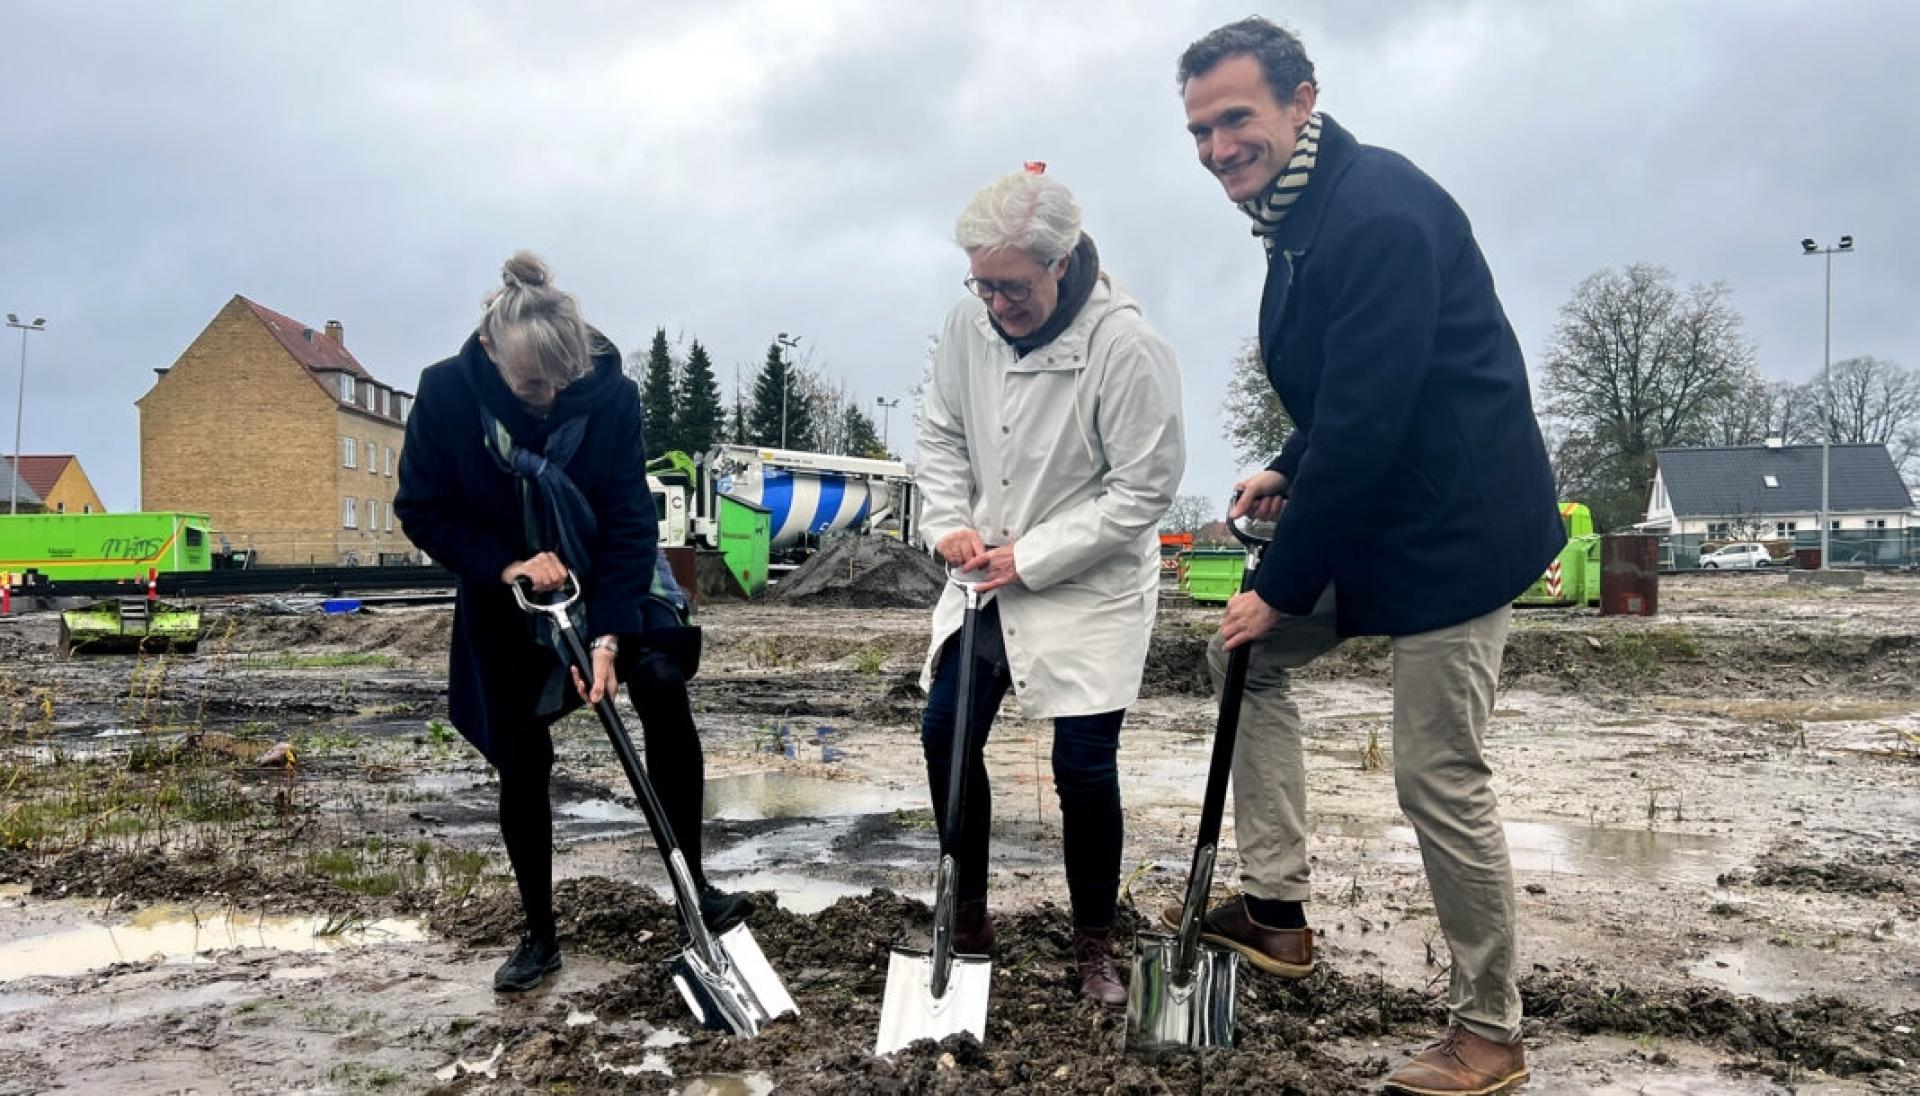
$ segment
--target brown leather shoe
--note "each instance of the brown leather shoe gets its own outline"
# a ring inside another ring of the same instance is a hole
[[[991,955],[995,944],[995,935],[984,899],[959,902],[955,909],[954,946],[957,953],[973,955]]]
[[[1529,1078],[1522,1042],[1503,1044],[1490,1041],[1456,1024],[1444,1038],[1426,1049],[1391,1075],[1385,1083],[1384,1091],[1399,1096],[1485,1096],[1507,1092]]]
[[[1241,895],[1208,908],[1202,919],[1201,934],[1204,941],[1236,951],[1261,970],[1289,979],[1306,978],[1314,968],[1313,932],[1310,928],[1282,929],[1263,925],[1253,919]],[[1178,930],[1183,912],[1183,903],[1175,903],[1164,908],[1161,917],[1166,926]]]
[[[1124,1008],[1127,1002],[1127,992],[1121,983],[1112,957],[1110,932],[1091,932],[1076,930],[1073,941],[1073,953],[1081,980],[1081,995],[1109,1008]]]

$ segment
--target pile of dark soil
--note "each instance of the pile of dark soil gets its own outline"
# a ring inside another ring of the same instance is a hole
[[[383,903],[345,892],[327,880],[304,875],[263,870],[252,864],[234,862],[230,855],[212,847],[194,846],[167,853],[152,849],[125,854],[92,847],[38,860],[21,857],[7,865],[4,874],[31,881],[35,894],[51,897],[119,897],[135,903],[177,901],[220,905],[233,904],[250,908],[292,904],[315,905],[332,912],[369,912],[405,903],[399,897]]]
[[[942,567],[928,555],[888,536],[865,535],[831,538],[806,563],[783,578],[774,589],[774,598],[787,603],[865,608],[929,608],[938,601],[946,580]]]
[[[1295,984],[1250,974],[1243,978],[1238,1007],[1240,1052],[1184,1055],[1149,1064],[1124,1053],[1124,1018],[1078,999],[1068,951],[1070,930],[1065,912],[1049,904],[998,918],[992,1001],[984,1045],[965,1036],[919,1045],[885,1060],[871,1056],[891,945],[901,941],[923,946],[932,914],[920,903],[885,892],[839,902],[812,918],[768,908],[751,921],[754,934],[801,1009],[750,1041],[693,1031],[691,1042],[655,1050],[677,1079],[606,1071],[639,1063],[644,1034],[662,1026],[687,1031],[690,1024],[663,962],[678,946],[673,911],[644,888],[592,878],[563,882],[558,895],[565,945],[636,963],[633,970],[600,986],[577,1004],[598,1018],[595,1024],[569,1026],[565,1008],[485,1023],[467,1033],[462,1057],[484,1058],[497,1042],[505,1045],[500,1082],[529,1087],[567,1086],[571,1091],[666,1091],[702,1075],[759,1074],[785,1093],[949,1093],[999,1091],[1063,1093],[1262,1092],[1312,1096],[1370,1091],[1391,1064],[1380,1055],[1353,1057],[1356,1042],[1378,1039],[1413,1047],[1431,1039],[1445,1018],[1439,998],[1325,968]],[[1641,1036],[1649,1032],[1701,1041],[1752,1059],[1744,1067],[1780,1075],[1813,1068],[1841,1075],[1894,1073],[1920,1057],[1916,1020],[1823,998],[1776,1006],[1707,989],[1642,991],[1560,974],[1535,974],[1522,984],[1534,1038],[1553,1038],[1549,1030]],[[434,927],[467,942],[504,945],[519,926],[510,895],[447,910]],[[1129,946],[1138,918],[1123,910],[1122,951]],[[482,1079],[465,1077],[444,1091],[476,1090]]]
[[[294,615],[245,614],[211,621],[202,647],[205,654],[224,640],[233,653],[279,654],[294,650],[307,649],[391,654],[412,660],[445,656],[451,637],[452,610],[449,606],[337,614],[309,613]],[[225,635],[230,619],[232,630],[230,636]]]

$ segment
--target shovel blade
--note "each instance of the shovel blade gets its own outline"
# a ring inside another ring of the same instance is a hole
[[[740,924],[715,938],[714,943],[727,965],[721,970],[705,962],[694,948],[687,948],[669,962],[670,973],[697,1022],[704,1028],[749,1038],[755,1036],[766,1023],[786,1013],[797,1013],[796,1006],[745,924]]]
[[[945,996],[935,997],[932,991],[933,963],[931,952],[896,948],[891,951],[875,1053],[882,1057],[921,1039],[940,1040],[963,1031],[969,1033],[983,1042],[990,991],[991,960],[983,956],[952,956]]]
[[[1127,1011],[1127,1047],[1134,1053],[1152,1056],[1185,1049],[1235,1046],[1235,997],[1239,956],[1233,952],[1203,944],[1197,950],[1193,975],[1182,984],[1174,965],[1178,939],[1171,935],[1142,933],[1136,940]]]

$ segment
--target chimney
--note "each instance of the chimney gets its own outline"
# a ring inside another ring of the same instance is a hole
[[[325,335],[344,348],[344,336],[342,324],[337,320],[328,320],[325,324]]]

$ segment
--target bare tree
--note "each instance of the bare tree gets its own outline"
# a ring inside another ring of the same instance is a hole
[[[1654,472],[1654,451],[1662,447],[1698,444],[1710,437],[1710,411],[1752,373],[1753,351],[1723,284],[1675,287],[1671,273],[1653,265],[1635,264],[1619,270],[1603,270],[1584,279],[1564,306],[1547,350],[1543,386],[1548,414],[1558,420],[1560,441],[1555,463],[1564,488],[1582,489],[1604,527],[1630,523],[1645,504]]]
[[[1218,509],[1215,503],[1205,495],[1191,494],[1181,494],[1176,496],[1167,512],[1162,519],[1159,527],[1162,532],[1175,533],[1191,533],[1216,520]]]
[[[1232,365],[1222,409],[1227,428],[1227,436],[1242,462],[1249,465],[1264,465],[1277,456],[1294,429],[1294,425],[1267,378],[1256,340],[1249,338],[1243,344]]]
[[[1852,358],[1832,364],[1829,378],[1816,379],[1811,386],[1815,430],[1835,444],[1886,443],[1896,465],[1907,470],[1920,452],[1920,375],[1891,361],[1868,356]]]
[[[1776,437],[1789,445],[1815,439],[1818,428],[1813,416],[1813,395],[1808,386],[1779,381],[1769,381],[1752,370],[1746,370],[1731,382],[1729,389],[1721,398],[1710,402],[1703,415],[1702,444],[1728,446],[1757,445]]]

